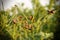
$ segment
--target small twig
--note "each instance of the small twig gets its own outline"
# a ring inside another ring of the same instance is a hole
[[[4,5],[2,0],[1,0],[2,6],[2,10],[4,10]]]

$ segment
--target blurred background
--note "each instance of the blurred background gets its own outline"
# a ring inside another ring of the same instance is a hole
[[[27,8],[32,9],[32,5],[31,0],[17,0],[19,1],[16,0],[0,0],[0,9],[2,9],[2,1],[3,1],[4,9],[7,10],[5,9],[10,9],[12,7],[17,4],[18,5],[22,5],[20,4],[24,3],[24,7],[22,8]],[[44,6],[48,5],[49,4],[49,0],[40,0],[40,3]]]

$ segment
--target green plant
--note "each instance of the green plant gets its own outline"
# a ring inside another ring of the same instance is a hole
[[[51,9],[54,8],[55,6],[51,4],[54,4],[54,0],[50,0],[50,4],[49,5],[47,5],[48,10],[45,9],[46,8],[39,3],[39,0],[32,0],[32,4],[33,4],[33,9],[28,9],[27,7],[26,9],[23,10],[19,7],[16,4],[15,7],[12,7],[12,9],[11,10],[7,10],[7,11],[0,11],[0,19],[1,21],[0,21],[0,28],[3,32],[7,34],[9,33],[9,35],[11,35],[12,38],[11,40],[13,39],[13,40],[50,40],[53,39],[53,36],[54,34],[53,33],[55,31],[55,27],[56,27],[56,13],[55,13],[55,10],[53,11]],[[7,32],[4,32],[3,29],[6,30]],[[49,11],[50,9],[51,11]],[[10,15],[10,14],[12,14]],[[9,32],[7,33],[7,32]]]

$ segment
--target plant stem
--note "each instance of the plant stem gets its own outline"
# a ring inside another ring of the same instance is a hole
[[[4,7],[3,0],[1,0],[2,6],[2,10],[4,10]]]

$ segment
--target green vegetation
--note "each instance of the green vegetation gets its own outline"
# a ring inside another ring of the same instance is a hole
[[[5,34],[9,36],[11,36],[12,39],[10,40],[49,40],[53,39],[54,34],[53,33],[55,32],[55,28],[57,24],[57,23],[56,19],[57,21],[58,11],[55,5],[52,4],[54,4],[54,0],[50,0],[50,4],[46,6],[48,9],[49,10],[46,10],[44,5],[43,7],[39,2],[39,0],[32,0],[33,8],[34,9],[27,9],[29,8],[23,9],[22,9],[16,5],[14,6],[16,7],[12,7],[11,10],[4,11],[0,11],[0,28],[1,34],[4,33],[3,36]],[[21,5],[24,6],[24,4]],[[53,8],[55,9],[52,9]]]

